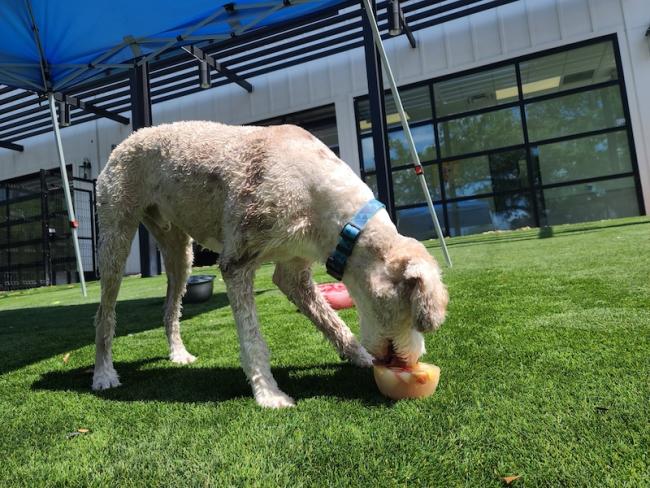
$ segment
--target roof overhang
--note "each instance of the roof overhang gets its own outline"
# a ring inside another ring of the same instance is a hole
[[[129,70],[136,64],[148,63],[150,71],[151,100],[154,104],[200,92],[198,62],[209,62],[211,89],[235,82],[246,88],[252,78],[363,46],[362,11],[357,0],[332,3],[331,7],[323,8],[296,18],[248,31],[234,31],[226,36],[205,39],[193,38],[195,30],[175,42],[169,40],[146,52],[138,47],[138,39],[126,39],[124,47],[130,48],[131,58],[114,64],[95,57],[95,79],[73,82],[72,73],[52,85],[58,99],[70,105],[71,125],[76,125],[102,117],[107,117],[127,124],[129,120],[119,114],[131,109]],[[17,142],[53,130],[43,89],[28,90],[0,84],[0,147],[23,150]],[[511,0],[402,0],[402,7],[405,21],[411,31],[416,31],[516,1]],[[389,22],[388,1],[378,2],[378,23],[384,39],[389,37]],[[297,2],[284,0],[284,6]]]

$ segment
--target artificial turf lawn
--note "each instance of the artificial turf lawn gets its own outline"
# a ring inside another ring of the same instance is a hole
[[[189,367],[169,364],[161,316],[165,278],[125,278],[118,305],[118,326],[113,355],[124,386],[95,395],[90,389],[94,333],[92,323],[100,286],[91,282],[87,300],[73,286],[0,294],[0,486],[75,485],[139,486],[396,486],[501,486],[500,476],[521,475],[515,486],[650,486],[650,219],[639,218],[469,237],[449,240],[455,267],[444,274],[451,296],[448,320],[436,334],[428,336],[426,360],[442,367],[440,386],[433,398],[393,403],[378,395],[370,371],[348,366],[271,283],[272,266],[261,268],[256,284],[258,312],[272,353],[273,370],[280,386],[299,401],[296,408],[274,412],[256,407],[239,365],[236,332],[221,280],[217,280],[214,295],[207,304],[187,305],[182,325],[186,346],[200,359]],[[344,311],[344,319],[357,331],[355,311]],[[91,432],[67,439],[66,433],[85,427]],[[441,255],[435,243],[428,243],[439,260]],[[320,269],[317,276],[321,282],[328,278]]]

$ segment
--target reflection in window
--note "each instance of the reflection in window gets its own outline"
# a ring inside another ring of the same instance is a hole
[[[514,193],[512,194],[498,195],[494,197],[482,198],[448,203],[448,209],[449,227],[450,235],[457,236],[497,230],[509,230],[534,225],[534,215],[531,200],[528,193]]]
[[[626,124],[618,85],[605,88],[569,95],[529,104],[525,107],[530,141],[535,141],[585,132],[601,129],[617,127]]]
[[[426,202],[419,178],[411,167],[406,169],[400,170],[392,172],[393,184],[393,188],[395,205],[400,206]],[[428,185],[432,200],[440,200],[440,187],[438,169],[437,165],[423,167],[424,175]]]
[[[319,139],[324,143],[338,155],[339,154],[338,147],[338,133],[335,119],[329,123],[325,123],[317,126],[315,125],[308,129],[313,135]]]
[[[374,152],[373,140],[371,136],[366,136],[361,139],[362,164],[362,168],[366,171],[375,171],[376,167],[375,165]]]
[[[482,156],[447,163],[443,163],[443,177],[445,184],[445,189],[447,198],[456,198],[492,192],[492,183],[486,156]]]
[[[400,95],[404,109],[406,113],[408,123],[413,124],[425,120],[430,120],[432,116],[431,102],[428,85],[419,87],[400,90]],[[360,131],[365,134],[370,131],[372,127],[369,104],[368,98],[359,101],[357,105],[359,126]],[[389,128],[400,126],[401,122],[391,92],[385,94],[386,112],[386,123]]]
[[[433,128],[431,124],[427,125],[411,128],[411,132],[414,140],[420,161],[424,162],[432,160],[436,158]],[[409,147],[405,136],[403,130],[398,130],[389,132],[390,165],[394,167],[413,164]],[[374,150],[372,136],[369,135],[362,138],[362,160],[364,171],[375,171]]]
[[[518,190],[529,186],[526,156],[525,150],[521,150],[498,153],[455,161],[443,163],[443,176],[445,183],[446,198],[456,198],[488,193]]]
[[[339,153],[338,133],[337,130],[335,108],[334,104],[307,110],[306,110],[256,122],[256,125],[267,126],[289,124],[298,125],[311,133],[329,147],[338,157]]]
[[[532,151],[533,155],[538,161],[540,175],[542,184],[552,184],[581,179],[585,179],[632,171],[632,165],[626,131],[617,131],[601,135],[588,137],[534,147]]]
[[[457,75],[405,90],[405,103],[417,148],[422,160],[428,163],[425,175],[434,200],[444,200],[444,208],[448,216],[447,228],[452,236],[540,224],[554,224],[639,214],[638,193],[634,179],[627,176],[634,171],[634,155],[629,144],[630,128],[626,119],[613,40],[607,40],[512,62],[508,65]],[[391,97],[387,94],[390,131],[389,141],[394,201],[396,208],[424,204],[418,182],[411,170],[395,169],[412,163]],[[375,170],[372,142],[370,135],[368,99],[356,101],[364,172]],[[419,213],[426,216],[426,206],[420,209],[398,210],[403,225],[413,236],[418,233],[414,219]],[[376,177],[372,175],[365,178],[376,193]],[[527,139],[523,129],[522,112],[526,115]],[[577,180],[602,180],[585,186]],[[432,228],[419,235],[423,238],[432,236]],[[521,86],[517,84],[517,65],[521,72]]]
[[[541,95],[617,79],[617,72],[613,46],[611,42],[604,42],[541,57],[520,63],[523,93],[525,98]]]
[[[529,186],[528,173],[528,169],[525,150],[524,149],[511,152],[492,153],[488,157],[493,186],[494,192],[500,192],[520,190]]]
[[[499,105],[518,100],[518,94],[515,69],[514,64],[496,69],[483,71],[438,82],[434,84],[434,98],[437,117],[442,117],[450,115]]]
[[[421,163],[435,159],[435,145],[433,129],[433,125],[425,125],[410,129]],[[403,130],[389,133],[389,142],[391,166],[395,167],[405,165],[411,165],[415,162],[412,159],[410,150],[405,136]]]
[[[365,175],[364,179],[365,183],[369,186],[376,198],[378,198],[378,190],[377,179],[376,174],[372,174],[368,175]]]
[[[396,225],[400,234],[420,240],[437,238],[432,218],[426,205],[418,207],[399,210],[396,212],[397,220]],[[434,208],[436,212],[440,225],[444,229],[446,224],[444,220],[442,206],[438,204],[434,204]]]
[[[520,109],[516,107],[481,114],[464,117],[443,122],[438,125],[441,150],[441,157],[447,157],[502,147],[515,145],[523,143],[523,135]]]
[[[546,225],[551,225],[617,218],[639,215],[639,209],[634,179],[630,177],[553,188],[544,190],[543,199],[545,210]]]

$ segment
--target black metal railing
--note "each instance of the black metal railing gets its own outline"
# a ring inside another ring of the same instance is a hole
[[[42,170],[37,174],[0,183],[0,291],[13,290],[78,281],[74,251],[67,214],[61,178],[58,170]],[[72,178],[71,186],[77,219],[80,223],[79,236],[86,279],[96,278],[96,240],[94,181]]]

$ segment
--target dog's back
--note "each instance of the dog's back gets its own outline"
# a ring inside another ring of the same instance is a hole
[[[206,247],[219,248],[224,241],[223,229],[238,224],[243,230],[254,227],[257,238],[273,238],[267,232],[275,226],[284,231],[305,228],[304,216],[308,214],[319,189],[326,186],[346,192],[350,185],[359,187],[367,200],[368,190],[346,164],[342,162],[321,142],[306,131],[296,126],[257,127],[253,126],[231,126],[213,122],[196,122],[166,124],[137,131],[115,149],[98,180],[98,202],[100,206],[118,207],[138,220],[147,215],[163,225],[167,222],[173,223]]]

